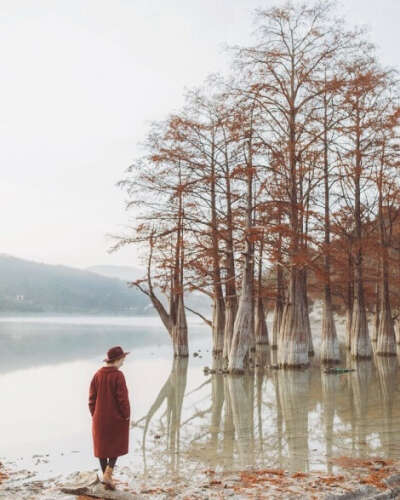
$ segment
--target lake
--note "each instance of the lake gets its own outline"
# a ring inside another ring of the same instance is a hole
[[[339,375],[324,374],[316,357],[308,370],[258,370],[243,377],[204,374],[203,366],[211,366],[211,331],[196,319],[189,321],[190,359],[174,361],[168,335],[158,319],[146,317],[38,317],[2,317],[0,323],[0,392],[1,396],[0,461],[17,463],[19,467],[37,471],[36,478],[45,478],[78,470],[93,470],[99,466],[92,452],[91,419],[87,404],[89,384],[111,345],[120,345],[130,352],[122,367],[127,383],[131,402],[133,426],[131,430],[130,453],[119,458],[117,464],[152,477],[183,473],[188,477],[205,470],[237,470],[250,466],[273,467],[296,471],[333,471],[329,458],[338,456],[400,458],[400,399],[398,358],[375,357],[372,361],[356,362],[343,358],[343,365],[354,367],[355,371]],[[275,363],[276,352],[259,348],[255,354],[258,364]]]

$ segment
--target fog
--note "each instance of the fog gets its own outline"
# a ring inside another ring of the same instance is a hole
[[[0,252],[48,263],[84,267],[97,264],[139,265],[135,251],[129,248],[109,256],[107,249],[111,244],[105,234],[121,232],[130,219],[124,209],[124,193],[114,186],[139,152],[138,143],[144,139],[149,121],[158,119],[182,105],[184,89],[201,83],[209,73],[228,71],[229,57],[223,50],[224,44],[249,43],[252,28],[252,12],[256,6],[268,7],[280,2],[269,0],[204,0],[200,1],[174,0],[67,0],[1,0],[0,19],[2,26],[0,34],[2,76],[0,80],[1,111],[0,120],[0,208],[2,215],[2,242]],[[376,0],[350,0],[340,9],[350,23],[366,24],[371,27],[371,39],[381,47],[379,52],[384,63],[399,67],[397,20],[400,15],[400,4],[395,0],[381,0],[378,12]]]

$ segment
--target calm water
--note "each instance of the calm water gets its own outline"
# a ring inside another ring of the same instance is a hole
[[[94,372],[100,367],[108,347],[119,344],[131,352],[122,368],[128,384],[134,425],[131,431],[130,453],[119,459],[119,465],[156,476],[171,473],[195,474],[209,468],[231,470],[253,465],[303,471],[313,470],[332,471],[329,458],[343,455],[357,457],[375,456],[400,458],[400,402],[398,358],[379,358],[366,362],[354,362],[344,359],[343,364],[354,367],[356,371],[341,375],[325,375],[316,361],[307,371],[268,370],[241,377],[217,375],[205,376],[202,367],[211,365],[209,349],[211,341],[209,328],[194,321],[190,326],[191,351],[200,350],[200,356],[173,362],[169,337],[155,318],[113,318],[59,317],[55,318],[2,318],[0,325],[0,392],[1,398],[0,461],[17,461],[18,466],[36,470],[39,478],[79,470],[90,470],[99,466],[92,453],[91,420],[87,405],[88,387]],[[275,353],[266,348],[255,353],[260,362],[274,363]],[[45,455],[46,462],[33,455]]]

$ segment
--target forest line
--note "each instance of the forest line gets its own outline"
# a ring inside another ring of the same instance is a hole
[[[148,296],[172,339],[175,357],[188,356],[188,333],[184,293],[194,290],[207,295],[213,301],[209,319],[200,315],[211,327],[214,358],[221,358],[230,373],[243,373],[249,366],[256,344],[271,344],[281,367],[306,367],[314,351],[309,314],[310,301],[318,299],[323,303],[321,362],[334,363],[340,360],[334,312],[346,315],[347,345],[353,359],[370,359],[374,341],[376,354],[395,357],[400,325],[399,309],[400,256],[399,125],[400,113],[396,70],[383,67],[363,29],[350,29],[337,17],[335,1],[303,5],[289,3],[254,13],[257,27],[253,46],[232,48],[232,76],[225,78],[215,74],[202,86],[187,92],[185,106],[152,126],[143,145],[144,153],[130,166],[120,185],[128,195],[127,208],[135,210],[135,220],[127,233],[118,237],[113,250],[129,244],[140,246],[147,275],[132,284]],[[273,311],[273,332],[267,332],[266,311]],[[367,314],[375,315],[370,335]],[[167,296],[168,308],[160,297]]]

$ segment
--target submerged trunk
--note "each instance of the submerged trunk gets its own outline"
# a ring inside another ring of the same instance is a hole
[[[382,281],[380,303],[380,316],[377,346],[376,352],[380,355],[385,355],[394,356],[397,354],[395,333],[390,301],[389,286],[388,240],[383,212],[383,196],[381,187],[381,183],[379,183],[379,228],[381,248],[381,261]],[[382,172],[383,168],[381,168],[381,176]]]
[[[228,368],[229,372],[238,374],[243,373],[246,366],[246,363],[252,343],[253,335],[252,329],[254,324],[253,317],[253,288],[252,284],[253,280],[251,265],[249,256],[246,256],[246,264],[243,273],[243,282],[237,315],[234,324],[234,330],[229,355]],[[250,245],[247,243],[248,251]]]
[[[227,229],[226,246],[225,250],[226,254],[226,274],[225,297],[225,317],[224,334],[223,357],[227,365],[233,334],[234,324],[236,316],[238,304],[237,298],[236,285],[235,264],[233,238],[233,222],[231,185],[230,164],[228,156],[225,151],[225,176],[226,198],[226,225]]]
[[[238,307],[238,304],[236,290],[236,285],[235,266],[233,244],[232,228],[230,228],[226,248],[227,255],[226,260],[227,264],[226,285],[225,314],[224,334],[223,357],[226,365],[228,362],[229,354],[233,337],[234,325]],[[228,219],[231,220],[233,216],[230,215],[230,210],[228,210]]]
[[[223,356],[225,363],[227,363],[232,340],[235,320],[238,306],[237,302],[235,274],[235,266],[233,254],[233,242],[231,232],[227,242],[227,271],[226,278],[225,313],[224,335]]]
[[[354,180],[354,211],[356,242],[356,251],[354,261],[354,299],[352,323],[351,334],[351,354],[354,359],[366,359],[372,357],[372,348],[368,330],[364,293],[363,273],[362,230],[361,207],[361,183],[362,161],[362,155],[359,144],[359,135],[357,135],[356,164],[356,174]],[[357,113],[357,124],[359,124],[359,116]],[[360,132],[358,128],[357,134]]]
[[[253,294],[254,282],[254,244],[251,238],[251,232],[253,224],[253,218],[252,214],[253,206],[253,184],[251,143],[249,141],[249,154],[247,166],[249,167],[247,178],[247,200],[246,213],[245,236],[245,247],[242,286],[238,309],[234,324],[233,336],[231,342],[228,363],[228,371],[232,374],[240,374],[244,372],[249,356],[250,350],[255,349],[254,324],[254,298]]]
[[[331,266],[330,243],[331,232],[330,217],[329,169],[328,141],[327,132],[328,127],[327,112],[327,103],[326,94],[324,94],[324,189],[324,220],[325,224],[324,233],[324,242],[326,247],[324,257],[324,269],[326,282],[324,288],[323,312],[322,327],[321,361],[324,363],[335,363],[340,361],[339,345],[333,313],[331,289]]]
[[[384,255],[382,264],[383,270],[383,281],[381,291],[381,307],[379,327],[377,344],[376,353],[380,355],[385,355],[394,356],[397,354],[396,345],[396,339],[394,325],[391,308],[389,292],[389,273],[387,260]]]
[[[309,341],[307,320],[305,311],[304,288],[301,273],[298,269],[292,267],[290,275],[288,300],[284,308],[278,348],[278,362],[281,367],[299,367],[309,365],[309,360],[308,354],[309,348]]]
[[[225,306],[221,282],[220,255],[218,229],[218,223],[216,203],[216,179],[214,155],[214,146],[212,152],[210,183],[211,213],[211,229],[212,251],[212,274],[213,282],[214,306],[212,327],[213,347],[212,351],[215,356],[222,353],[224,340]]]
[[[359,273],[361,272],[356,269],[357,276],[355,286],[355,293],[352,318],[351,337],[351,354],[354,359],[367,359],[371,357],[372,353],[372,348],[368,330],[368,328],[364,298],[364,292],[362,282]]]
[[[334,320],[330,286],[327,284],[325,288],[323,308],[322,329],[321,358],[321,362],[326,363],[336,363],[340,361],[339,344]]]
[[[368,331],[368,327],[362,286],[359,282],[356,286],[356,292],[353,309],[351,333],[351,354],[354,359],[369,359],[372,355],[372,347]]]

